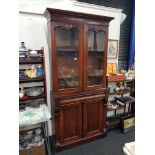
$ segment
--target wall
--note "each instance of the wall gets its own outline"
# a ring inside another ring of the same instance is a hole
[[[41,15],[40,14],[24,13],[20,13],[19,16],[19,45],[20,47],[20,42],[24,41],[27,49],[41,49],[41,47],[44,47],[45,53],[46,69],[47,87],[47,101],[49,109],[49,110],[51,109],[50,102],[50,72],[49,63],[50,65],[49,59],[49,55],[47,41],[47,22],[45,18]],[[49,120],[49,134],[51,135],[52,133],[51,124]]]
[[[127,69],[128,56],[129,46],[129,37],[131,24],[131,10],[132,0],[78,0],[78,1],[87,3],[99,5],[109,7],[117,8],[122,9],[122,11],[126,16],[126,17],[125,21],[121,24],[120,28],[120,32],[119,47],[119,51],[118,64],[118,68],[121,69]]]
[[[50,89],[50,68],[48,44],[47,31],[47,23],[46,19],[42,15],[46,7],[56,8],[75,11],[79,11],[87,13],[94,13],[95,11],[95,14],[113,17],[115,18],[114,20],[110,22],[109,33],[109,38],[119,40],[120,34],[121,11],[120,9],[109,8],[93,5],[88,5],[83,3],[79,3],[74,1],[64,0],[65,1],[57,0],[59,1],[55,1],[48,3],[32,3],[32,1],[27,1],[30,3],[25,4],[25,0],[24,3],[20,4],[19,25],[19,42],[20,42],[24,41],[27,48],[35,49],[39,49],[44,46],[45,52],[46,67],[47,79],[47,89],[48,105],[50,110],[50,93],[49,95]],[[52,132],[50,121],[49,123],[49,130],[51,136]],[[117,63],[117,59],[113,61]]]

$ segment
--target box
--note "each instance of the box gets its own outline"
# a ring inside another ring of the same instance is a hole
[[[45,150],[45,144],[43,144],[37,147],[33,147],[29,149],[21,150],[19,151],[19,155],[46,155]]]
[[[133,115],[128,115],[130,116],[125,116],[121,118],[121,132],[124,133],[131,131],[135,129],[135,116]]]

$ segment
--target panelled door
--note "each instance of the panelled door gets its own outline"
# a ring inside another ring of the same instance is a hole
[[[104,108],[103,99],[96,99],[92,100],[89,100],[84,102],[83,105],[83,133],[84,137],[88,137],[100,134],[103,134],[103,129],[105,126],[105,121],[104,116],[105,112]]]
[[[87,91],[92,90],[101,89],[106,87],[106,72],[107,54],[107,37],[108,31],[106,27],[95,25],[86,25],[85,28],[85,36],[84,59],[85,57],[84,66],[84,77],[83,75],[84,83],[84,90]]]
[[[82,30],[81,25],[65,22],[53,22],[52,25],[53,30],[51,36],[52,34],[52,40],[53,44],[52,48],[53,68],[53,79],[54,91],[63,94],[76,93],[81,91],[82,87],[82,67],[81,69],[82,58],[81,53],[82,55],[82,42],[80,41],[83,33],[81,33]]]
[[[74,102],[76,103],[71,103],[65,104],[60,106],[60,138],[60,142],[64,144],[73,142],[74,141],[80,140],[82,137],[82,103],[80,102]]]

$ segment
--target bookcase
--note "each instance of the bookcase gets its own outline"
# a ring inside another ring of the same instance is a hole
[[[90,141],[102,137],[106,135],[106,128],[105,124],[106,118],[106,78],[108,31],[109,22],[114,18],[77,12],[76,12],[47,8],[44,15],[47,19],[49,46],[51,67],[50,71],[51,77],[51,100],[52,112],[54,117],[52,121],[53,131],[53,139],[56,149],[60,150]]]
[[[111,76],[107,76],[107,84],[108,94],[107,111],[107,128],[108,130],[120,127],[121,125],[121,118],[128,115],[133,114],[134,116],[134,110],[135,100],[133,95],[134,91],[134,80],[126,80],[125,76],[123,75],[109,75]],[[110,112],[110,116],[109,114]]]
[[[44,131],[43,124],[47,122],[50,118],[50,114],[48,110],[47,103],[46,81],[45,63],[44,56],[44,49],[39,49],[41,50],[35,50],[36,54],[31,54],[33,50],[29,50],[25,51],[25,53],[19,56],[19,132],[19,154],[22,155],[44,155],[47,153],[46,152],[45,142],[47,142],[47,139]],[[46,147],[47,146],[49,145],[46,143]]]

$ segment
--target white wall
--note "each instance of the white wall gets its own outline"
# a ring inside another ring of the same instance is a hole
[[[47,88],[47,103],[50,111],[51,108],[50,103],[50,70],[49,65],[50,67],[49,56],[49,52],[47,42],[47,22],[45,18],[41,15],[34,14],[28,13],[20,13],[19,16],[19,45],[20,47],[20,42],[24,41],[27,49],[41,49],[41,47],[44,47],[45,53],[46,70]],[[49,122],[49,132],[50,136],[52,134],[52,130],[50,120]]]
[[[39,49],[44,46],[45,52],[46,67],[47,79],[47,95],[49,110],[50,108],[50,68],[48,44],[47,31],[47,23],[46,18],[43,17],[43,13],[46,7],[52,8],[56,8],[61,9],[74,11],[88,13],[94,13],[98,15],[100,15],[114,17],[115,19],[110,22],[109,31],[109,39],[114,39],[119,40],[120,34],[121,9],[116,9],[87,4],[70,0],[61,0],[53,1],[53,4],[50,0],[50,4],[48,0],[44,1],[38,0],[32,1],[26,0],[22,0],[20,5],[19,22],[19,40],[20,42],[24,41],[27,48],[35,49]],[[50,122],[49,123],[49,131],[50,135],[52,134],[52,130]],[[118,61],[117,59],[112,61],[113,63]],[[108,62],[112,62],[109,59]]]

